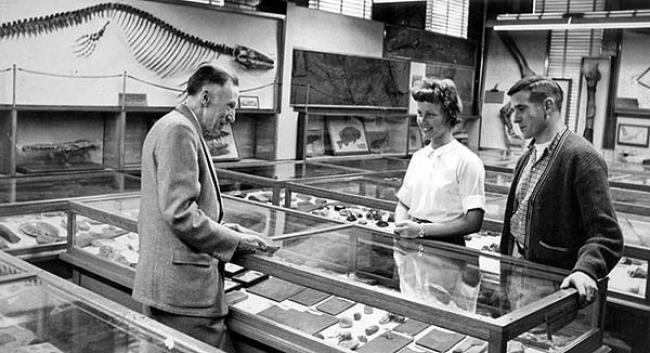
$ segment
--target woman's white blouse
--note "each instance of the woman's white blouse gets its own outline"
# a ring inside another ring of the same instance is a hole
[[[410,162],[401,187],[397,195],[398,199],[409,208],[408,214],[412,217],[433,222],[448,222],[461,217],[469,210],[478,208],[485,209],[484,181],[485,173],[483,164],[478,156],[456,140],[449,143],[434,150],[430,144],[414,153]]]

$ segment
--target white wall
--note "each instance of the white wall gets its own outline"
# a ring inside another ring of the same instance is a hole
[[[636,98],[639,103],[639,108],[646,109],[650,109],[650,89],[639,84],[638,78],[645,73],[646,80],[648,74],[646,71],[650,66],[650,62],[648,59],[650,56],[650,35],[638,33],[627,30],[623,32],[622,49],[620,61],[620,71],[618,79],[617,98]]]
[[[277,159],[296,159],[296,154],[298,115],[289,104],[291,84],[291,76],[293,49],[298,49],[382,58],[383,47],[383,23],[299,7],[292,3],[287,3],[287,10],[285,28],[284,61],[281,109],[278,120],[276,153]]]

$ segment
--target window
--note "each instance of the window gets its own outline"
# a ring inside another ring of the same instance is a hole
[[[425,28],[427,30],[443,34],[463,38],[467,38],[468,17],[469,7],[469,0],[427,0],[427,10]]]
[[[372,0],[309,0],[309,8],[335,13],[357,17],[367,19],[371,19],[372,5]]]

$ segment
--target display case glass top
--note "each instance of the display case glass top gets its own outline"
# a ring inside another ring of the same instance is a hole
[[[335,175],[358,173],[360,171],[333,166],[326,166],[317,164],[289,161],[287,162],[279,162],[267,165],[255,166],[244,166],[240,167],[236,166],[229,167],[228,170],[256,176],[263,177],[275,180],[282,181],[310,178],[325,177]]]
[[[321,162],[323,164],[333,165],[370,171],[375,171],[404,170],[408,167],[409,160],[398,158],[365,158],[363,159],[334,159]]]
[[[236,223],[255,231],[270,236],[300,232],[307,230],[321,229],[340,225],[340,223],[327,219],[275,207],[262,205],[238,199],[233,197],[225,196],[223,200],[224,214],[223,222],[230,223]],[[137,222],[140,200],[139,194],[101,199],[80,200],[73,202],[101,212],[106,216],[117,216],[132,222]],[[81,212],[86,217],[92,218],[93,214]],[[94,217],[99,219],[105,222],[107,218],[99,217]],[[129,231],[136,232],[134,228],[126,227]],[[113,224],[119,226],[123,224]]]
[[[401,186],[402,180],[401,175],[385,174],[370,174],[363,175],[340,177],[323,180],[297,181],[300,184],[323,190],[327,190],[332,193],[351,195],[373,198],[381,200],[397,202],[397,198],[396,194]]]
[[[22,176],[0,178],[0,203],[8,203],[72,198],[77,197],[140,191],[140,178],[124,173],[113,171],[93,171],[91,172],[80,172],[59,174]]]
[[[44,353],[103,352],[109,353],[161,351],[178,353],[205,352],[222,352],[162,326],[145,317],[71,284],[64,280],[36,269],[32,270],[18,265],[22,271],[11,279],[0,275],[0,351],[19,353]],[[7,261],[8,255],[0,253],[0,265],[18,261],[14,258]]]

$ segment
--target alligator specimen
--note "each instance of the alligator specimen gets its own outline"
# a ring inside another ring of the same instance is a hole
[[[238,45],[234,47],[203,40],[195,36],[188,34],[147,12],[125,4],[115,3],[103,3],[81,9],[8,22],[0,25],[0,40],[48,33],[85,24],[97,18],[108,19],[103,27],[95,33],[83,35],[76,40],[74,54],[80,57],[88,57],[95,51],[98,41],[102,38],[109,23],[117,23],[125,34],[129,46],[137,61],[163,78],[173,76],[186,69],[195,67],[200,64],[217,58],[222,54],[231,56],[246,69],[259,69],[266,70],[274,68],[274,61],[265,55],[247,47]]]

